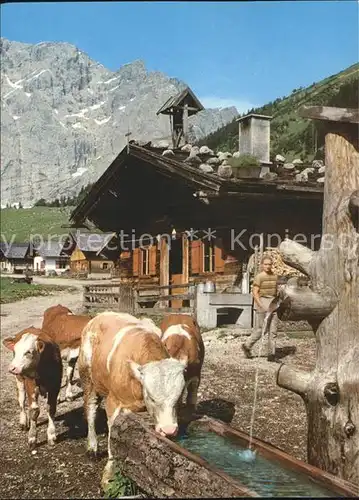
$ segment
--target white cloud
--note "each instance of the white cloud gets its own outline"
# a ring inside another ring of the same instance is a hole
[[[199,99],[205,108],[224,108],[234,106],[236,107],[239,113],[243,113],[247,111],[252,108],[256,108],[256,105],[250,102],[245,100],[241,100],[237,98],[223,98],[215,96],[207,96]]]

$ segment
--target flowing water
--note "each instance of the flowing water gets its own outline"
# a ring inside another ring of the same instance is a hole
[[[259,372],[259,368],[260,358],[262,351],[265,333],[270,326],[270,322],[273,315],[273,313],[267,313],[265,316],[262,328],[262,335],[261,335],[259,351],[257,359],[257,364],[255,373],[254,396],[250,426],[249,450],[251,450],[252,445],[253,431],[255,414],[257,397],[258,388]]]
[[[252,450],[253,431],[257,397],[260,358],[263,346],[264,338],[270,327],[270,324],[274,310],[265,314],[255,374],[254,398],[250,426],[249,445],[247,449],[227,438],[219,435],[214,432],[196,428],[191,429],[188,434],[183,435],[177,439],[180,445],[190,451],[200,456],[212,465],[222,470],[250,489],[264,497],[334,497],[338,495],[326,489],[303,474],[285,468],[278,462],[269,460]]]
[[[230,439],[219,435],[212,431],[199,428],[192,428],[188,433],[177,438],[177,442],[184,448],[200,456],[210,464],[222,470],[256,493],[263,497],[335,497],[339,495],[326,489],[303,474],[284,468],[281,463],[267,459],[259,454],[256,455],[254,460],[247,460],[245,455],[249,448],[244,448]]]

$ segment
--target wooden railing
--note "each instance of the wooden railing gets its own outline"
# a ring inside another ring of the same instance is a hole
[[[156,314],[176,312],[181,313],[194,313],[195,307],[195,300],[194,285],[187,283],[186,284],[166,285],[141,285],[136,288],[136,297],[137,311],[152,314]],[[189,303],[185,306],[179,307],[173,307],[172,301],[180,301]],[[177,289],[188,289],[187,293],[174,294],[170,292]]]
[[[84,285],[84,295],[83,306],[87,309],[111,310],[116,311],[126,312],[134,314],[136,309],[135,298],[132,286],[119,284],[108,283],[106,284],[102,284]]]
[[[142,285],[135,287],[130,284],[102,283],[104,284],[84,285],[83,305],[86,309],[107,310],[126,312],[133,314],[160,314],[173,312],[184,313],[194,313],[195,307],[195,299],[194,286],[189,284],[183,284],[162,286],[156,285]],[[188,302],[184,307],[173,307],[172,301],[177,301]],[[188,293],[171,294],[171,291],[178,289],[188,289]]]

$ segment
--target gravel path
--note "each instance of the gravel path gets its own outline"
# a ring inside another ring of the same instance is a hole
[[[18,424],[18,407],[14,377],[6,372],[12,354],[1,345],[1,407],[0,484],[1,498],[99,498],[101,494],[99,484],[106,457],[106,425],[102,414],[99,419],[99,445],[102,457],[96,462],[90,461],[85,454],[86,446],[85,440],[86,430],[83,419],[81,389],[77,388],[79,397],[71,403],[63,402],[59,403],[56,423],[58,442],[55,448],[49,448],[46,441],[46,414],[43,407],[40,414],[38,436],[40,444],[36,455],[31,455],[27,447],[27,433],[20,431]],[[244,359],[240,344],[246,338],[235,330],[219,330],[203,333],[206,344],[206,354],[199,394],[199,411],[229,422],[248,433],[253,403],[255,370],[258,362],[260,367],[257,406],[255,416],[254,435],[267,441],[301,459],[306,458],[306,415],[304,406],[300,398],[278,387],[275,381],[276,364],[268,363],[264,358],[259,361]],[[75,293],[62,292],[52,296],[30,298],[1,306],[1,337],[5,338],[30,325],[41,326],[43,311],[49,306],[60,303],[79,313],[82,299],[80,289]],[[281,333],[278,338],[279,352],[284,362],[294,364],[308,370],[313,366],[315,358],[315,343],[312,337],[293,339]],[[74,282],[66,280],[72,287]]]
[[[56,424],[58,443],[54,448],[48,447],[46,439],[46,414],[44,406],[45,400],[41,397],[38,437],[39,446],[36,455],[30,455],[27,444],[27,432],[19,430],[15,378],[7,372],[8,365],[12,357],[11,353],[1,345],[1,390],[0,403],[1,407],[0,482],[1,498],[99,498],[101,494],[99,487],[101,472],[105,462],[103,457],[99,462],[92,462],[85,455],[86,445],[84,437],[86,433],[81,406],[82,400],[81,396],[71,403],[63,401],[58,406]],[[41,326],[43,312],[48,307],[60,303],[76,312],[81,304],[81,292],[74,293],[60,292],[56,296],[34,297],[1,306],[1,335],[2,339],[30,325]],[[102,424],[100,444],[102,451],[106,451],[106,442],[104,436],[104,425]]]

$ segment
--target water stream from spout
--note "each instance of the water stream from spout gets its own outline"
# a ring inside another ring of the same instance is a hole
[[[263,323],[261,336],[259,350],[257,358],[255,374],[254,396],[251,419],[250,426],[249,441],[248,450],[252,452],[252,447],[253,433],[255,414],[257,398],[259,377],[260,358],[262,351],[265,334],[268,333],[273,315],[276,310],[273,310],[266,313]]]

